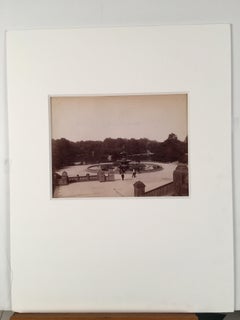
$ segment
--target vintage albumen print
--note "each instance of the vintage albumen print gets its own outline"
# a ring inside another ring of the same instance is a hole
[[[142,197],[189,196],[188,161],[187,94],[159,94],[157,95],[139,95],[54,97],[50,97],[51,127],[52,188],[52,198],[80,197]]]

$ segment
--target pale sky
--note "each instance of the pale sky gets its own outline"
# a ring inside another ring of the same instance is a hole
[[[187,94],[168,94],[164,95],[144,95],[110,96],[51,97],[52,129],[52,138],[56,139],[65,138],[72,141],[91,140],[103,140],[108,137],[113,138],[147,138],[151,140],[163,141],[167,139],[168,135],[173,132],[178,136],[179,140],[184,140],[187,135]]]

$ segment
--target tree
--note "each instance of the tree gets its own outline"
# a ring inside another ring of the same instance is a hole
[[[177,135],[173,133],[169,134],[167,141],[168,140],[172,140],[174,141],[178,140]]]

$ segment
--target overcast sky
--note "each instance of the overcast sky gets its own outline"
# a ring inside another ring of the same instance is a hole
[[[162,141],[166,140],[169,134],[173,132],[178,136],[179,140],[184,140],[187,134],[187,94],[171,94],[166,95],[141,95],[119,96],[59,97],[51,97],[52,126],[52,138],[56,139],[61,138],[65,138],[72,141],[91,140],[103,140],[108,137],[115,138],[147,138],[153,140]]]

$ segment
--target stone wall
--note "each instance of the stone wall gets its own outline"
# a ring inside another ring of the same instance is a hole
[[[144,183],[140,181],[137,181],[134,185],[134,196],[139,197],[144,196],[142,197],[164,196],[188,196],[189,194],[189,188],[188,183],[189,185],[188,176],[188,166],[185,164],[180,163],[176,168],[173,173],[173,181],[164,185],[158,187],[147,192],[145,192],[145,187],[146,187]]]

